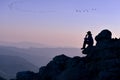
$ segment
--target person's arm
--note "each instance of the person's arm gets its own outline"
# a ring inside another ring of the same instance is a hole
[[[86,34],[85,38],[87,38],[88,35]]]
[[[87,41],[88,35],[86,35],[84,39],[84,41]]]

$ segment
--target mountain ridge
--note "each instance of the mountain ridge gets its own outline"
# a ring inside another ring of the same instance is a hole
[[[30,48],[26,49],[22,48],[10,47],[4,46],[0,46],[0,55],[7,55],[18,56],[23,58],[27,60],[38,67],[45,65],[56,55],[58,55],[62,53],[63,54],[65,54],[69,56],[77,55],[81,55],[81,52],[79,48]],[[74,55],[73,53],[74,51]]]

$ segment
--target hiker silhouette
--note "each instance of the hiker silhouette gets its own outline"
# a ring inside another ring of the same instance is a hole
[[[91,32],[92,31],[88,31],[84,39],[83,47],[80,49],[85,49],[87,44],[88,46],[89,47],[93,46],[94,40],[93,42],[93,38]]]

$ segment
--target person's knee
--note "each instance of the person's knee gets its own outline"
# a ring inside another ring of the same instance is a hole
[[[93,46],[93,43],[89,43],[88,46]]]

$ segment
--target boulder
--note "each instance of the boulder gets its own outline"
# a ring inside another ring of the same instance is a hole
[[[95,38],[95,39],[97,42],[107,40],[111,40],[112,36],[112,35],[111,31],[110,31],[106,29],[104,30],[102,30]]]

